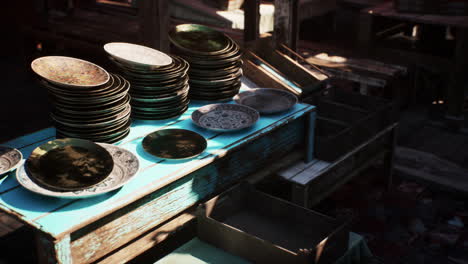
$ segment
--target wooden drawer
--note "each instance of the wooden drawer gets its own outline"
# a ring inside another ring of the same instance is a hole
[[[348,224],[255,190],[250,185],[242,184],[236,186],[220,195],[215,197],[199,207],[197,214],[198,238],[230,253],[243,258],[254,263],[332,263],[346,252],[348,245],[348,239],[349,233]]]

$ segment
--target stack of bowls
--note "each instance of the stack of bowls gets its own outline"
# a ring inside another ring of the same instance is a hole
[[[61,138],[66,137],[85,139],[97,142],[112,143],[120,141],[129,134],[131,122],[130,117],[131,112],[129,91],[130,85],[122,76],[107,73],[104,69],[90,62],[70,57],[50,56],[38,58],[31,63],[32,70],[41,77],[40,83],[48,90],[53,108],[51,114],[56,129],[57,137]]]
[[[189,95],[191,99],[203,101],[225,101],[229,100],[238,93],[241,85],[242,68],[241,52],[237,43],[223,33],[202,25],[190,24],[183,24],[175,27],[169,34],[169,38],[176,50],[176,53],[188,61],[190,65],[189,76],[190,90]]]
[[[117,65],[126,79],[130,81],[131,85],[130,93],[131,95],[132,117],[136,119],[149,120],[160,120],[174,118],[181,115],[187,110],[189,102],[188,94],[189,90],[188,77],[187,73],[189,66],[187,62],[181,58],[176,56],[171,56],[151,48],[139,45],[127,43],[109,43],[104,46],[105,51],[110,55],[110,59]]]

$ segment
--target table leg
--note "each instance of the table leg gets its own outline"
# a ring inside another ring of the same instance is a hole
[[[306,132],[306,148],[305,159],[305,163],[307,163],[311,162],[314,158],[314,144],[315,134],[316,116],[316,112],[314,111],[309,113],[306,119],[306,127],[307,125]]]
[[[36,244],[38,260],[38,263],[43,264],[55,263],[66,264],[72,264],[70,245],[70,235],[66,236],[60,240],[55,240],[55,239],[38,232],[36,235]]]
[[[388,192],[391,189],[393,181],[393,177],[394,159],[396,146],[397,130],[398,126],[394,127],[390,133],[391,133],[391,139],[390,146],[387,147],[389,151],[385,154],[384,159],[383,168],[384,166],[384,175],[387,180],[387,188]]]
[[[452,74],[448,90],[448,107],[446,117],[447,121],[449,121],[449,125],[455,126],[455,128],[459,128],[463,125],[464,117],[463,111],[464,109],[465,91],[467,83],[468,55],[468,33],[467,29],[458,28],[456,36],[457,40],[455,52],[455,59],[454,57],[455,64],[453,68]]]
[[[303,207],[308,209],[309,203],[308,189],[307,186],[300,185],[296,184],[293,184],[292,189],[292,201],[293,203]]]

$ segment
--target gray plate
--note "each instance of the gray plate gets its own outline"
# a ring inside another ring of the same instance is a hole
[[[17,181],[25,188],[35,193],[47,196],[70,199],[86,198],[99,195],[118,189],[133,178],[139,170],[139,162],[136,156],[127,150],[121,148],[110,144],[97,143],[106,149],[111,155],[114,161],[114,166],[112,171],[108,177],[102,182],[92,187],[77,191],[56,191],[45,188],[35,183],[30,177],[26,171],[24,165],[19,167],[16,174]]]
[[[240,130],[251,126],[255,124],[259,118],[259,113],[254,109],[246,106],[233,104],[211,104],[201,107],[192,113],[192,121],[197,125],[203,128],[215,131],[227,132]]]
[[[18,150],[14,148],[4,146],[0,146],[0,175],[1,175],[5,174],[15,169],[19,166],[22,159],[22,153]]]
[[[257,88],[237,94],[234,98],[234,101],[239,104],[248,106],[255,109],[262,114],[270,114],[279,113],[287,110],[294,106],[298,101],[297,97],[293,94],[289,92],[283,90],[267,88]]]

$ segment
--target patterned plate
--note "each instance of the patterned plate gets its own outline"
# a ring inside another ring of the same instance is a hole
[[[98,86],[106,84],[110,78],[109,73],[102,68],[90,62],[83,60],[70,57],[56,56],[48,56],[44,57],[41,57],[35,60],[31,64],[32,70],[37,74],[48,81],[63,87],[86,88]]]
[[[197,125],[203,128],[216,131],[227,132],[240,130],[254,125],[259,118],[259,113],[254,109],[246,106],[233,104],[210,104],[198,109],[192,113],[192,121]]]
[[[114,161],[114,166],[112,171],[108,177],[102,182],[92,187],[86,189],[75,191],[58,191],[38,185],[35,181],[33,181],[26,171],[24,165],[19,167],[16,174],[17,181],[25,188],[31,191],[42,195],[70,199],[86,198],[99,195],[118,189],[133,178],[139,170],[139,162],[136,156],[130,152],[114,145],[102,143],[97,143],[106,149],[111,155]]]
[[[15,169],[19,166],[21,161],[23,157],[21,152],[17,149],[4,146],[0,146],[0,175],[1,175],[5,174]]]
[[[267,88],[258,88],[243,92],[239,94],[234,97],[234,101],[239,104],[248,106],[255,109],[262,114],[270,114],[279,113],[287,110],[294,106],[298,101],[297,97],[293,94],[289,92],[283,90]]]
[[[171,57],[164,53],[160,51],[147,47],[139,45],[129,43],[117,42],[109,43],[104,45],[104,49],[109,55],[113,57],[117,60],[130,65],[141,66],[155,67],[168,66],[173,62]]]
[[[207,148],[207,142],[205,138],[199,134],[190,130],[182,129],[162,129],[149,134],[144,138],[142,144],[145,151],[157,157],[164,159],[188,159],[199,155]]]

